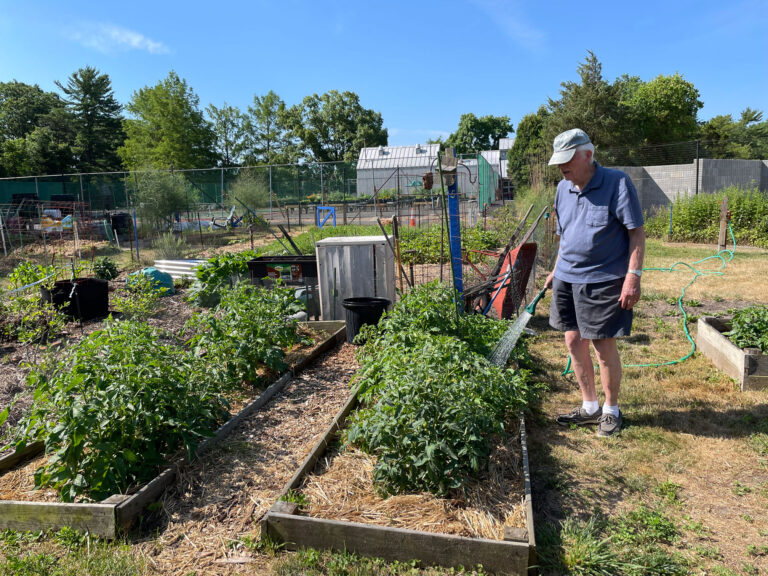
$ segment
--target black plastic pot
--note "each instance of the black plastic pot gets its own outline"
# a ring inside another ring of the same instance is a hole
[[[345,310],[346,326],[346,342],[352,343],[363,325],[373,325],[377,324],[383,313],[391,303],[390,299],[374,297],[354,297],[344,299],[341,304]]]
[[[80,320],[86,320],[103,317],[108,314],[108,281],[94,278],[79,278],[72,280],[57,281],[51,289],[41,288],[42,297],[44,301],[51,303],[60,308],[63,313]]]

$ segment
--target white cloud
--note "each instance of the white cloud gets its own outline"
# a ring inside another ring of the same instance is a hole
[[[111,53],[117,51],[123,51],[136,50],[145,51],[151,54],[165,54],[169,52],[169,48],[161,42],[154,41],[140,33],[116,25],[101,23],[84,24],[72,34],[72,39],[86,47],[91,48],[103,53]]]
[[[546,38],[545,32],[528,22],[523,13],[523,9],[519,6],[519,2],[512,0],[474,0],[475,5],[486,13],[492,23],[499,28],[512,41],[524,49],[533,53],[539,52],[545,48]]]

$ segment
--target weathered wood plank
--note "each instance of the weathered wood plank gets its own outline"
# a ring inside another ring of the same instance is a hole
[[[44,450],[44,442],[34,442],[34,443],[27,445],[23,450],[9,453],[1,457],[0,458],[0,473],[11,469],[21,462],[32,458],[36,456]]]
[[[764,355],[759,348],[748,348],[744,350],[745,354],[745,374],[751,377],[768,377],[768,355]]]
[[[524,575],[528,570],[529,548],[528,543],[469,538],[388,527],[373,526],[357,523],[318,519],[293,515],[280,514],[270,511],[266,516],[268,533],[274,540],[285,543],[288,549],[306,547],[353,552],[361,556],[376,557],[405,562],[416,559],[425,564],[456,568],[460,566],[469,567],[469,561],[482,565],[485,571]]]
[[[174,481],[177,471],[177,466],[174,465],[167,468],[151,481],[143,486],[129,498],[117,505],[116,510],[116,517],[118,526],[123,530],[127,531],[133,521],[143,510],[147,506],[158,499],[169,485]]]
[[[734,345],[717,330],[709,317],[699,318],[697,325],[697,344],[701,353],[708,357],[716,367],[741,383],[743,379],[743,351]]]
[[[529,566],[533,566],[537,564],[537,558],[536,541],[534,529],[534,520],[532,498],[532,487],[527,438],[527,432],[524,414],[520,413],[520,435],[524,481],[525,503],[527,534],[527,543],[529,550],[529,556],[528,558]]]
[[[764,355],[757,349],[741,349],[721,333],[731,329],[730,323],[711,317],[705,317],[698,320],[697,327],[697,343],[700,352],[709,358],[718,369],[739,382],[742,391],[764,389],[768,388],[768,356]]]
[[[23,531],[32,531],[49,529],[58,530],[66,526],[103,538],[114,538],[116,535],[115,506],[111,504],[46,503],[11,501],[0,501],[0,529],[7,529]]]

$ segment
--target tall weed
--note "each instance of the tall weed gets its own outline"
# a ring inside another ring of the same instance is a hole
[[[156,258],[161,260],[184,259],[189,249],[187,244],[183,237],[177,237],[171,231],[156,238],[153,243]]]
[[[737,244],[751,245],[768,248],[768,194],[757,189],[743,189],[733,186],[714,194],[700,194],[688,197],[677,197],[671,206],[671,234],[670,230],[670,208],[662,210],[647,219],[645,228],[648,236],[678,242],[712,243],[717,241],[719,232],[720,208],[724,197],[728,196],[728,207],[731,214],[731,225]]]

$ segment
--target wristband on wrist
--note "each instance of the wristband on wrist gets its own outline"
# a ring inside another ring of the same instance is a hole
[[[642,275],[642,269],[629,269],[628,272],[628,274],[633,274],[639,277],[643,276]]]

